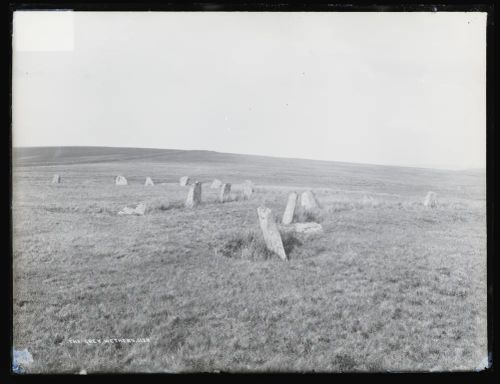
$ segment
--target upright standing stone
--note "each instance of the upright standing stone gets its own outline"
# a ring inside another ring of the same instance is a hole
[[[188,176],[184,176],[180,178],[180,186],[187,186],[190,182],[190,180]]]
[[[60,175],[59,174],[55,174],[53,177],[52,182],[52,184],[59,184],[61,181]]]
[[[276,222],[272,216],[272,212],[269,208],[263,207],[258,207],[257,211],[261,228],[266,246],[269,250],[277,254],[283,261],[288,259],[284,249],[283,243]]]
[[[291,224],[293,221],[295,211],[298,197],[297,193],[293,192],[289,195],[286,208],[283,216],[282,223],[286,225]]]
[[[312,191],[310,190],[303,192],[301,195],[301,205],[305,211],[313,211],[319,208],[319,205]]]
[[[243,194],[246,199],[249,199],[252,195],[253,193],[253,189],[251,187],[247,186],[245,186],[244,189]]]
[[[219,200],[222,204],[223,203],[229,200],[230,197],[231,185],[230,183],[226,183],[222,185],[220,191]]]
[[[147,177],[145,181],[145,184],[143,185],[148,186],[153,186],[154,184],[154,183],[150,177]]]
[[[373,207],[377,205],[377,201],[371,196],[366,196],[366,195],[362,197],[361,203],[363,206],[367,206],[371,205]]]
[[[251,197],[254,191],[253,183],[249,180],[246,180],[243,185],[243,191],[244,197],[248,199],[249,198]]]
[[[126,178],[120,175],[116,177],[115,182],[116,185],[127,185],[128,183]]]
[[[214,179],[212,183],[210,188],[215,189],[221,188],[222,184],[221,180],[217,179]]]
[[[426,196],[424,202],[424,206],[428,207],[433,208],[437,206],[437,196],[435,192],[429,191]]]
[[[186,208],[192,208],[200,204],[201,202],[201,193],[202,191],[201,186],[201,182],[196,181],[190,187],[187,198],[185,204]]]

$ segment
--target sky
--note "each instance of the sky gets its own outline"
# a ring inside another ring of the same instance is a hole
[[[173,12],[94,12],[18,11],[14,14],[13,37],[13,146],[100,146],[211,150],[225,152],[363,163],[454,169],[483,168],[486,162],[486,14],[468,12],[350,13]]]

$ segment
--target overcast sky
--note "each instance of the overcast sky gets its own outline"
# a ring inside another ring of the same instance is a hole
[[[460,169],[485,167],[485,63],[486,13],[315,13],[177,12],[173,13],[57,12],[16,12],[14,16],[13,87],[13,146],[114,146],[212,150],[226,152],[366,163]]]

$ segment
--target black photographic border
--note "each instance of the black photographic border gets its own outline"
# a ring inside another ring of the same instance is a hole
[[[478,379],[492,381],[495,374],[497,343],[494,332],[494,324],[498,317],[494,315],[495,257],[498,250],[498,218],[498,201],[496,201],[496,172],[495,151],[498,147],[494,121],[495,109],[495,17],[493,1],[479,3],[471,1],[457,1],[438,4],[426,1],[411,4],[398,2],[386,1],[375,3],[359,1],[355,3],[314,1],[310,3],[269,1],[252,2],[236,1],[219,2],[193,1],[136,2],[110,1],[64,1],[46,0],[29,2],[13,1],[7,3],[6,38],[9,64],[7,73],[8,101],[8,119],[4,138],[3,165],[3,180],[9,179],[8,188],[1,188],[4,203],[2,216],[6,228],[4,233],[8,233],[8,240],[2,243],[6,249],[1,260],[3,265],[0,269],[2,275],[1,282],[2,316],[8,326],[4,327],[0,341],[1,378],[5,378],[7,383],[44,378],[51,380],[81,380],[85,377],[96,379],[108,379],[116,375],[120,380],[125,376],[132,376],[141,380],[148,378],[164,379],[166,374],[117,374],[107,373],[85,376],[63,374],[26,374],[16,375],[11,372],[13,333],[13,302],[12,281],[13,277],[12,210],[12,62],[12,26],[13,12],[17,10],[51,10],[143,12],[147,11],[194,12],[332,12],[487,12],[486,73],[486,150],[487,246],[487,284],[488,348],[491,367],[480,372],[396,372],[397,374],[386,372],[358,373],[327,373],[303,372],[323,376],[333,376],[337,379],[348,378],[371,379],[375,378],[400,380],[400,373],[405,377],[426,375],[418,378],[439,379]],[[184,374],[180,373],[174,376],[180,378],[187,376],[205,376],[211,374],[206,373]],[[214,377],[218,378],[229,374],[224,372]],[[304,374],[291,372],[283,375]]]

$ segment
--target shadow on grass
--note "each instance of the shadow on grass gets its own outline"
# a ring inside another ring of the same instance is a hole
[[[293,232],[282,232],[281,235],[284,248],[287,255],[290,259],[290,254],[298,247],[302,246],[303,242],[299,239],[297,238]]]

